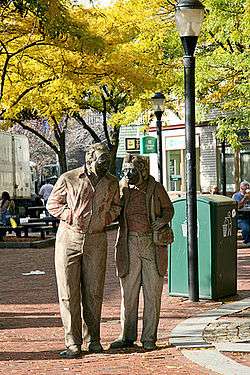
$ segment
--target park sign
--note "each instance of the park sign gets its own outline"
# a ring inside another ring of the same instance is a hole
[[[152,136],[144,136],[141,138],[140,147],[140,154],[146,154],[157,153],[157,138]]]

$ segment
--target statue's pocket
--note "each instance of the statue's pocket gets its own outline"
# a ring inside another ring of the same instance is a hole
[[[153,232],[153,241],[156,246],[166,246],[174,242],[174,234],[172,229],[169,225],[168,223],[158,230]]]

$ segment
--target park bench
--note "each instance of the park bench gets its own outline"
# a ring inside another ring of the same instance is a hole
[[[23,223],[22,226],[22,230],[27,238],[29,234],[29,230],[31,230],[33,232],[40,232],[40,235],[41,239],[45,239],[47,233],[52,232],[56,231],[55,230],[53,226],[47,225],[42,222],[38,222],[34,223]]]
[[[44,223],[48,225],[50,222],[52,226],[53,227],[55,232],[56,232],[59,222],[59,219],[56,218],[52,216],[46,216],[42,218],[28,218],[28,223]]]
[[[17,237],[21,237],[21,231],[22,227],[20,226],[19,226],[15,228],[10,227],[12,226],[6,226],[0,225],[0,241],[3,241],[3,237],[5,236],[7,232],[11,232],[13,231],[15,232]]]
[[[45,211],[46,207],[44,206],[30,206],[32,207],[27,207],[28,214],[33,217],[35,218],[39,218],[40,214],[41,214]]]
[[[3,241],[3,237],[5,236],[7,232],[15,232],[17,237],[21,237],[23,232],[25,237],[29,237],[29,231],[36,232],[40,233],[40,237],[41,239],[45,239],[47,234],[51,232],[55,233],[54,232],[54,230],[53,226],[47,225],[42,224],[44,223],[26,223],[14,228],[10,226],[0,226],[0,241]]]

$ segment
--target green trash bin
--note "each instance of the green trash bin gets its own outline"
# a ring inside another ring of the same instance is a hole
[[[224,297],[235,295],[237,292],[237,237],[236,214],[236,202],[228,197],[217,195],[202,195],[197,197],[197,219],[198,253],[199,291],[200,298],[209,299],[218,299]],[[179,198],[173,202],[175,213],[172,223],[172,227],[175,235],[175,240],[170,249],[169,253],[168,276],[168,281],[169,295],[176,296],[189,296],[188,279],[187,229],[186,210],[186,198]]]

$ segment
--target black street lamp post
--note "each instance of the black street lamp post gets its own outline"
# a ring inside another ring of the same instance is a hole
[[[222,163],[222,174],[221,178],[222,186],[222,193],[225,197],[226,195],[226,142],[225,137],[224,139],[221,143],[221,147]]]
[[[157,147],[158,161],[158,171],[159,181],[162,185],[163,183],[163,167],[162,146],[162,122],[161,118],[164,111],[164,105],[165,97],[163,93],[159,92],[158,92],[151,98],[152,104],[153,109],[157,120],[156,122],[157,130],[157,137],[158,143]]]
[[[185,131],[186,153],[186,170],[187,210],[187,234],[188,256],[188,265],[189,299],[195,302],[199,300],[198,258],[197,222],[197,208],[196,185],[196,160],[195,137],[195,60],[194,53],[204,14],[204,8],[199,0],[180,0],[176,7],[176,25],[179,32],[184,50],[184,68],[185,90]]]

